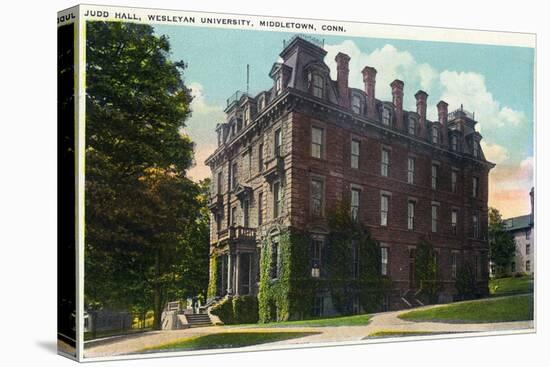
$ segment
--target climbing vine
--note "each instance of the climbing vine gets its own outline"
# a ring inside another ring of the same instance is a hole
[[[350,314],[353,310],[353,298],[357,296],[364,311],[368,312],[380,310],[385,293],[391,288],[391,282],[389,278],[381,275],[381,253],[379,243],[373,240],[368,233],[367,228],[359,221],[355,221],[351,219],[349,204],[341,201],[329,214],[330,232],[327,248],[328,277],[333,304],[340,314]]]
[[[275,235],[267,236],[262,243],[258,305],[259,321],[263,323],[273,321],[285,321],[291,319],[300,319],[308,317],[312,305],[314,292],[317,287],[315,279],[311,278],[309,265],[310,257],[309,241],[306,235],[296,230],[285,229]],[[278,245],[278,269],[276,278],[272,278],[271,268],[274,263],[272,247],[275,241]]]
[[[437,263],[436,258],[437,254],[431,243],[424,240],[418,244],[415,255],[415,277],[419,283],[421,293],[427,302],[432,303],[437,302],[437,297],[440,286],[438,278]]]
[[[219,257],[214,254],[210,257],[210,274],[208,287],[207,292],[207,299],[211,299],[217,296],[217,292],[218,270],[218,258]]]

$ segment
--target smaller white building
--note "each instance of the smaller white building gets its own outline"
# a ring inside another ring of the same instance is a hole
[[[507,219],[505,221],[506,228],[512,235],[516,244],[516,255],[510,266],[509,272],[513,274],[520,273],[532,274],[534,261],[533,250],[533,226],[532,215],[526,215]]]

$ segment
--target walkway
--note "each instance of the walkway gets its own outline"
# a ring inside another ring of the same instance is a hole
[[[432,322],[417,322],[402,320],[397,317],[405,310],[396,311],[374,314],[368,324],[363,326],[309,327],[297,327],[287,326],[281,327],[233,326],[229,327],[217,326],[168,331],[160,331],[148,332],[141,334],[121,337],[109,338],[101,342],[85,348],[85,357],[101,357],[135,353],[145,348],[185,338],[205,335],[222,332],[234,332],[246,330],[257,332],[292,331],[306,331],[317,332],[318,334],[290,340],[262,344],[261,347],[286,345],[331,342],[350,342],[362,340],[369,335],[378,331],[412,331],[442,333],[481,332],[494,331],[525,330],[533,329],[534,321],[521,321],[515,322],[467,324]],[[415,310],[436,307],[437,305],[415,308]]]

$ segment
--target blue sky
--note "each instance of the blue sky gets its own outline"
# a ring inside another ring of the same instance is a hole
[[[328,53],[325,61],[333,71],[335,67],[333,59],[337,52],[341,51],[351,56],[350,69],[350,86],[364,88],[360,72],[366,64],[378,69],[376,94],[378,98],[391,100],[389,83],[397,77],[405,82],[405,108],[414,110],[414,94],[420,88],[428,93],[428,117],[436,118],[435,106],[440,99],[448,101],[450,111],[463,104],[465,109],[476,112],[479,129],[484,138],[484,150],[489,159],[498,164],[491,174],[490,205],[495,205],[507,216],[524,214],[529,208],[528,191],[533,181],[533,74],[534,52],[533,48],[356,37],[318,36],[324,43]],[[193,117],[188,121],[186,131],[197,143],[197,166],[189,173],[197,179],[210,174],[202,162],[213,149],[215,124],[223,120],[225,101],[233,92],[246,89],[246,65],[250,64],[250,91],[254,94],[273,85],[268,74],[283,46],[283,41],[293,37],[292,33],[161,25],[155,27],[156,33],[169,36],[172,47],[172,59],[188,62],[184,77],[187,85],[191,87],[195,96]]]

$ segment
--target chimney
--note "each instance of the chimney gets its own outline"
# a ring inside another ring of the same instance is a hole
[[[390,84],[392,92],[394,108],[395,108],[396,128],[401,130],[405,130],[403,119],[403,95],[404,83],[400,80],[396,79]]]
[[[437,105],[438,115],[438,119],[441,126],[440,127],[441,134],[442,140],[441,142],[443,146],[447,146],[448,144],[448,128],[447,124],[448,120],[448,105],[445,101],[441,100]]]
[[[346,54],[340,52],[336,55],[335,60],[337,64],[337,85],[339,96],[339,102],[340,106],[350,108],[350,96],[348,84],[349,70],[349,65],[350,57]]]
[[[416,100],[417,112],[419,116],[419,135],[422,137],[426,137],[426,118],[427,100],[428,94],[420,89],[415,95]]]
[[[377,73],[376,69],[372,67],[366,66],[362,71],[364,83],[365,92],[367,96],[367,115],[369,118],[376,119],[376,108],[375,93],[376,73]]]

